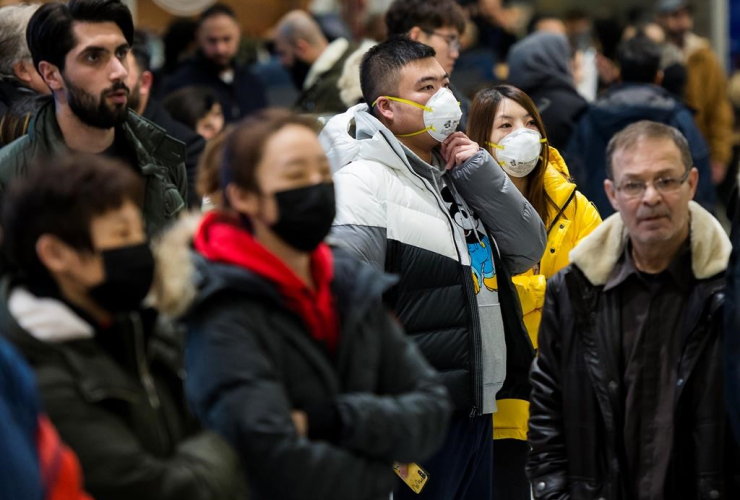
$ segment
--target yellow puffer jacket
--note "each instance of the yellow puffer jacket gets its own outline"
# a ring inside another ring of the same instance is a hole
[[[568,265],[570,251],[601,223],[601,218],[596,208],[576,188],[575,184],[569,181],[570,176],[567,166],[558,151],[551,147],[549,151],[550,161],[544,177],[544,184],[546,192],[558,208],[551,206],[547,246],[537,275],[531,270],[513,278],[521,303],[525,325],[535,348],[538,347],[538,331],[545,298],[546,280]],[[510,439],[527,440],[529,403],[523,400],[507,399],[497,401],[498,410],[494,415],[494,439]]]

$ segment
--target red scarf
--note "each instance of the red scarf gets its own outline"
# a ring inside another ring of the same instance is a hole
[[[336,353],[339,337],[339,322],[331,286],[333,279],[333,260],[330,248],[325,244],[320,244],[311,256],[311,273],[316,287],[314,291],[277,257],[258,242],[250,232],[240,226],[237,220],[222,213],[213,212],[204,216],[194,238],[195,249],[210,261],[235,265],[246,269],[276,284],[288,307],[300,316],[314,339],[326,344],[331,353]]]

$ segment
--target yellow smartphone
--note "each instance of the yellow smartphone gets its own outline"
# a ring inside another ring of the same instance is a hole
[[[406,478],[401,477],[399,466],[398,464],[394,464],[393,468],[396,473],[415,493],[420,494],[430,477],[429,473],[417,464],[416,463],[412,463],[408,465],[408,472]]]

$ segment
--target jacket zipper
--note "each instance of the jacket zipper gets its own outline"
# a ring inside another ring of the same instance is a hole
[[[137,366],[140,380],[145,390],[150,405],[154,410],[158,410],[161,405],[152,376],[147,363],[144,345],[144,339],[143,328],[140,317],[136,313],[132,313],[130,317],[134,330],[134,337]]]
[[[470,308],[473,321],[474,332],[473,333],[473,360],[472,373],[474,389],[474,403],[471,409],[470,418],[478,416],[483,406],[482,397],[482,384],[481,377],[482,365],[481,355],[480,320],[477,316],[477,304],[475,304],[475,296],[473,302],[470,301],[470,288],[468,278],[464,276],[464,281],[467,301]],[[437,204],[441,211],[445,216],[453,237],[453,241],[458,261],[462,267],[462,258],[458,245],[458,238],[454,223],[444,205],[440,200],[439,190],[436,192],[426,187],[433,195]],[[407,169],[427,187],[428,181],[420,175],[409,165]],[[432,176],[437,189],[436,178]],[[403,158],[398,157],[404,163]],[[383,138],[388,142],[387,138]],[[393,151],[395,151],[389,143]]]

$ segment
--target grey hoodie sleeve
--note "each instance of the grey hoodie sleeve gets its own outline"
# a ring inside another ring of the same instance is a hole
[[[541,260],[546,246],[547,236],[543,222],[532,206],[524,197],[486,150],[482,149],[464,164],[450,170],[450,175],[458,192],[490,231],[496,242],[502,258],[511,274],[519,274],[528,270]]]

